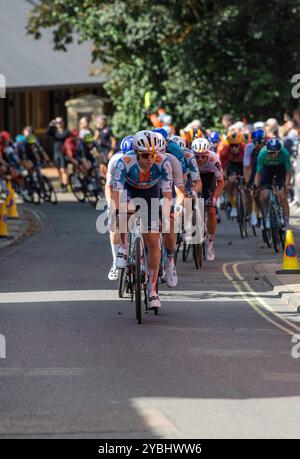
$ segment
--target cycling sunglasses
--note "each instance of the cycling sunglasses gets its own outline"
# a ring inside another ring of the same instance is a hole
[[[154,154],[145,152],[140,152],[138,153],[141,158],[144,159],[155,159],[157,155],[157,153]]]
[[[274,156],[279,154],[280,152],[280,150],[276,150],[270,151],[269,149],[268,153],[269,155]]]
[[[239,144],[231,144],[230,147],[233,148],[238,148],[239,146]]]
[[[209,151],[205,151],[207,152],[195,153],[196,160],[197,159],[201,159],[205,158],[209,155]]]

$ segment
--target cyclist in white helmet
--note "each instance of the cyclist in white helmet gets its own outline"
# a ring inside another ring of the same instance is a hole
[[[207,251],[207,260],[212,261],[215,259],[214,240],[217,227],[216,202],[223,190],[224,184],[223,172],[218,155],[210,150],[210,144],[208,140],[204,138],[197,138],[192,143],[192,149],[195,155],[200,172],[202,183],[202,195],[205,201],[205,205],[208,216],[207,225],[208,238]]]
[[[157,282],[160,259],[159,224],[159,215],[153,216],[151,211],[153,204],[152,199],[160,200],[160,192],[170,203],[172,198],[172,169],[170,161],[166,156],[159,153],[159,149],[160,145],[158,137],[154,132],[145,130],[146,131],[140,131],[133,137],[133,151],[129,152],[119,159],[116,169],[112,195],[117,211],[119,207],[120,200],[122,193],[126,189],[128,198],[141,198],[145,200],[147,204],[148,218],[148,232],[143,234],[145,244],[148,249],[147,261],[149,272],[149,283],[148,287],[149,307],[159,308],[161,304],[157,291]],[[117,258],[117,268],[125,268],[127,265],[128,253],[127,234],[120,234],[120,246]]]

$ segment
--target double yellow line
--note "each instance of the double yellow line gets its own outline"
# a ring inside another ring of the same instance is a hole
[[[232,262],[223,264],[222,269],[224,275],[233,285],[237,291],[241,294],[242,298],[251,306],[253,310],[270,323],[278,328],[292,336],[294,336],[296,332],[300,332],[300,328],[296,325],[277,312],[265,301],[252,288],[239,271],[237,266],[244,264],[252,264],[248,262]],[[233,275],[230,275],[228,271],[229,266],[232,266]],[[252,296],[249,299],[248,293]]]

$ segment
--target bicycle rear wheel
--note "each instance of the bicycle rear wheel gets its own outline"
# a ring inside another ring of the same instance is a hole
[[[77,174],[74,173],[70,175],[69,181],[72,193],[73,193],[76,198],[79,202],[84,202],[86,198],[86,195],[84,189],[83,183],[82,181]]]
[[[143,323],[142,322],[142,309],[141,300],[142,290],[141,267],[141,241],[139,237],[138,237],[135,242],[135,268],[134,289],[135,297],[136,315],[136,319],[139,324]]]
[[[183,262],[187,262],[188,258],[191,245],[192,244],[190,244],[186,242],[184,242],[183,245],[183,254],[182,252],[183,258]]]

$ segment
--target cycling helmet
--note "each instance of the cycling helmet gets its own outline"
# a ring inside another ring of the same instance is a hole
[[[156,134],[159,140],[159,152],[164,154],[166,150],[166,146],[167,144],[166,140],[163,135],[158,132]]]
[[[152,130],[152,132],[159,133],[166,139],[168,138],[168,134],[167,130],[166,130],[163,128],[156,128]]]
[[[11,140],[11,137],[9,132],[7,131],[2,131],[0,134],[0,138],[2,142],[7,142]]]
[[[281,142],[278,138],[274,138],[269,140],[268,141],[266,145],[267,149],[267,150],[272,151],[276,151],[280,150],[282,146]]]
[[[172,130],[170,126],[169,125],[165,125],[161,128],[164,129],[167,133],[167,139],[169,138],[172,132]]]
[[[20,134],[18,135],[17,135],[15,139],[16,143],[26,142],[24,141],[26,141],[26,137],[24,135]]]
[[[266,133],[264,129],[257,129],[252,132],[252,141],[255,142],[260,142],[266,139]]]
[[[131,134],[130,136],[126,136],[121,142],[120,147],[123,153],[125,154],[132,150],[133,150],[133,137]]]
[[[83,138],[84,141],[89,144],[93,143],[94,141],[93,135],[89,132],[90,133],[86,133]]]
[[[219,143],[221,139],[220,134],[218,132],[214,131],[212,131],[209,137],[210,142],[215,143]]]
[[[29,135],[26,139],[26,143],[30,145],[33,145],[37,143],[37,137],[34,135],[33,134]]]
[[[172,124],[172,116],[167,114],[165,114],[162,116],[162,120],[161,120],[164,125],[169,126]]]
[[[133,146],[134,150],[136,150],[140,152],[146,152],[155,154],[159,151],[160,145],[159,139],[155,132],[147,130],[142,130],[144,131],[140,131],[134,135],[133,140]]]
[[[254,123],[253,126],[254,130],[260,129],[264,128],[265,123],[262,121],[258,121]]]
[[[179,146],[183,151],[186,147],[186,143],[185,141],[182,137],[174,135],[170,137],[170,141],[172,141],[178,145],[179,145]]]
[[[192,128],[187,131],[185,135],[186,137],[186,141],[189,142],[193,142],[193,140],[197,138],[201,138],[203,137],[203,133],[202,133],[201,129],[197,128]]]
[[[229,145],[236,144],[242,144],[244,141],[244,135],[239,133],[231,132],[229,132],[227,137],[227,141]]]
[[[204,138],[196,138],[192,143],[192,149],[195,154],[200,154],[206,152],[210,149],[210,145],[208,140]]]

